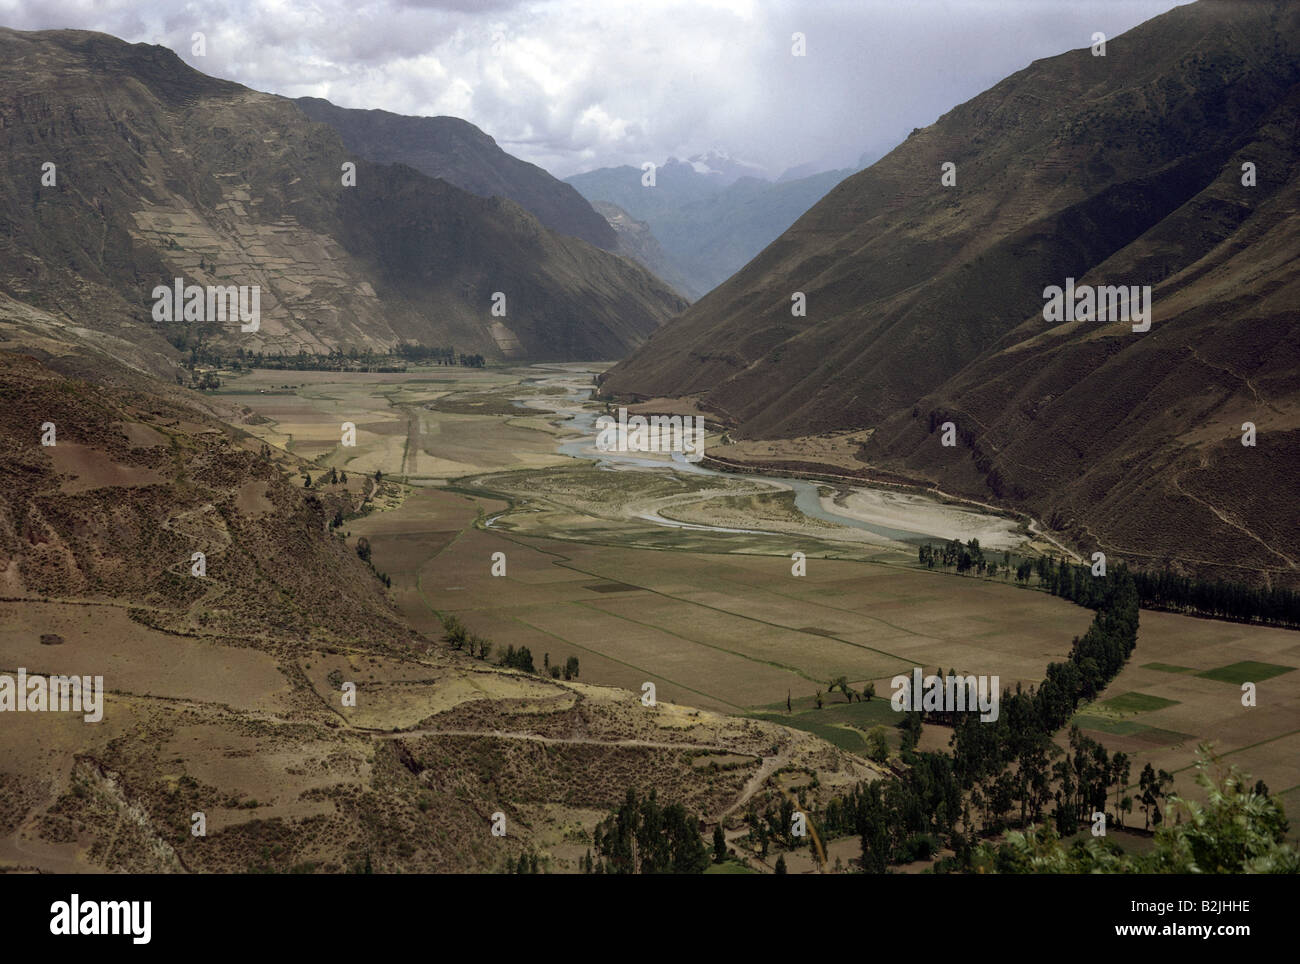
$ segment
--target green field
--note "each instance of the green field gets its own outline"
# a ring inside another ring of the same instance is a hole
[[[758,872],[747,866],[737,861],[729,859],[720,864],[710,864],[703,874],[754,874]]]
[[[1126,714],[1148,712],[1176,705],[1179,701],[1164,698],[1136,692],[1128,692],[1104,701],[1098,705],[1118,714]]]
[[[1155,670],[1170,673],[1196,673],[1195,668],[1156,662],[1144,664],[1142,668]]]
[[[1242,661],[1198,673],[1199,677],[1240,685],[1246,682],[1260,682],[1293,671],[1295,667],[1252,661]]]

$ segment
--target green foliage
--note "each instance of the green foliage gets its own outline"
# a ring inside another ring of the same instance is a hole
[[[713,840],[713,860],[715,864],[722,864],[727,858],[727,847],[725,833],[720,823],[714,827]]]
[[[875,762],[883,763],[888,761],[889,749],[884,726],[876,726],[871,729],[866,737],[868,746],[867,753],[868,758]]]
[[[508,645],[506,651],[502,653],[498,662],[501,666],[520,670],[530,673],[536,673],[531,653],[527,647],[520,647],[517,651],[513,645]]]
[[[709,856],[699,829],[699,818],[689,817],[681,803],[661,807],[653,788],[647,797],[639,798],[634,788],[629,788],[624,803],[596,827],[594,837],[599,862],[594,867],[594,872],[620,874],[656,874],[661,873],[700,874],[709,866]]]
[[[1213,582],[1196,580],[1166,570],[1158,573],[1137,573],[1135,577],[1142,605],[1147,608],[1186,612],[1240,621],[1252,621],[1295,628],[1300,627],[1300,592],[1282,586],[1254,587],[1238,583],[1218,581]]]
[[[460,649],[467,643],[469,636],[468,632],[457,616],[449,614],[442,619],[444,630],[444,639],[456,650]]]
[[[1156,830],[1154,848],[1146,854],[1125,854],[1097,837],[1068,846],[1048,827],[1010,833],[1002,846],[980,845],[972,859],[976,870],[997,873],[1142,873],[1185,874],[1300,873],[1300,855],[1286,840],[1288,826],[1282,806],[1259,787],[1250,788],[1250,778],[1233,767],[1216,779],[1208,772],[1215,761],[1208,745],[1199,746],[1196,782],[1206,791],[1207,801],[1204,805],[1175,796],[1170,799],[1170,811],[1176,819],[1167,820]]]

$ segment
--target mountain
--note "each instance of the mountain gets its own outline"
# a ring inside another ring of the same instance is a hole
[[[809,162],[785,169],[776,179],[776,183],[785,183],[811,176],[819,172],[818,166],[814,162]]]
[[[341,108],[321,98],[303,97],[295,101],[310,119],[327,124],[338,132],[347,150],[378,164],[403,164],[479,196],[509,198],[533,214],[544,226],[558,233],[576,237],[609,251],[618,244],[613,230],[576,190],[540,168],[504,152],[489,135],[465,120],[449,116],[413,117],[383,111]]]
[[[618,240],[616,252],[641,264],[657,277],[668,283],[677,291],[688,299],[698,298],[700,294],[671,262],[646,222],[637,220],[617,205],[602,201],[595,201],[591,205],[606,221],[615,232]]]
[[[685,303],[646,271],[613,254],[549,230],[513,200],[479,197],[402,165],[378,165],[349,152],[334,129],[311,121],[294,102],[200,74],[166,49],[82,31],[0,32],[0,140],[8,160],[0,177],[0,294],[66,322],[75,337],[126,343],[137,367],[159,373],[175,368],[177,345],[199,342],[216,351],[319,353],[342,347],[383,350],[405,341],[480,353],[490,359],[600,359],[623,356]],[[170,287],[176,277],[196,286],[257,286],[262,310],[258,330],[242,331],[236,323],[155,320],[157,286]],[[495,292],[503,293],[505,316],[492,315]],[[355,163],[355,186],[343,186],[346,163]]]
[[[950,492],[1028,510],[1089,553],[1097,548],[1148,566],[1166,565],[1253,581],[1295,581],[1300,565],[1300,514],[1285,492],[1300,458],[1300,271],[1294,257],[1300,238],[1300,10],[1287,3],[1201,1],[1168,12],[1108,42],[1104,58],[1085,48],[1034,63],[912,135],[881,161],[841,183],[742,270],[660,331],[604,379],[605,392],[627,396],[695,395],[742,437],[778,439],[867,428],[875,430],[857,456],[862,476],[895,474]],[[1137,334],[1127,322],[1045,322],[1045,293],[1070,278],[1078,285],[1150,285],[1153,305],[1150,331]],[[942,447],[940,428],[953,421],[958,447]],[[807,317],[791,316],[794,292],[806,295]],[[956,164],[956,187],[940,184],[943,163]],[[1240,444],[1248,420],[1258,428],[1256,447]],[[1257,185],[1244,186],[1244,164],[1255,165]]]
[[[719,149],[712,150],[691,156],[686,161],[700,174],[717,178],[726,186],[743,177],[747,177],[766,180],[766,172],[761,166],[734,157],[727,152]]]
[[[589,201],[616,204],[634,219],[645,222],[665,252],[678,288],[692,294],[708,292],[743,266],[850,172],[830,171],[775,184],[752,176],[738,176],[749,167],[710,153],[684,162],[673,157],[656,169],[654,188],[642,185],[643,170],[630,166],[598,169],[566,179]]]

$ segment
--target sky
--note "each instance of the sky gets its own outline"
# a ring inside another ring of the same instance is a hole
[[[883,155],[907,135],[1034,60],[1090,45],[1095,31],[1112,37],[1186,0],[581,0],[163,0],[0,0],[0,25],[23,30],[69,27],[102,31],[132,42],[163,43],[205,73],[285,96],[320,96],[344,107],[379,108],[403,114],[459,116],[485,130],[507,151],[563,177],[602,166],[656,162],[717,150],[760,167],[771,177],[804,163],[818,170],[856,165],[860,154]],[[803,34],[804,56],[794,56],[794,33]],[[203,34],[204,55],[194,53],[194,34]]]

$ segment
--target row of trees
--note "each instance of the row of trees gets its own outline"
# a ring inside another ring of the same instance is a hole
[[[1075,639],[1066,662],[1051,664],[1039,688],[1002,693],[997,721],[980,722],[978,712],[928,714],[931,721],[953,724],[952,753],[918,752],[915,748],[925,713],[908,711],[899,723],[905,772],[860,785],[830,802],[821,820],[829,836],[851,833],[860,837],[863,867],[869,872],[882,872],[891,864],[930,854],[944,838],[955,849],[958,866],[968,866],[973,857],[978,823],[982,831],[1001,829],[1009,812],[1019,808],[1021,822],[1039,819],[1052,804],[1058,832],[1071,834],[1094,807],[1104,808],[1109,792],[1126,786],[1131,764],[1125,755],[1109,756],[1099,744],[1075,730],[1070,735],[1072,753],[1063,755],[1052,736],[1071,718],[1080,701],[1097,693],[1120,670],[1136,643],[1138,604],[1133,576],[1122,565],[1105,577],[1095,577],[1094,592],[1080,594],[1098,604],[1093,623],[1083,637]],[[1155,822],[1159,821],[1159,801],[1170,777],[1153,773],[1142,802]],[[1056,582],[1064,588],[1068,581],[1060,576]]]
[[[401,343],[394,351],[397,356],[414,363],[430,363],[447,366],[452,366],[458,363],[462,366],[481,368],[485,366],[484,356],[476,354],[457,353],[454,347],[432,347],[416,344]]]
[[[445,639],[453,649],[459,651],[463,649],[470,655],[486,661],[494,648],[492,642],[472,632],[453,613],[442,617]],[[530,673],[537,674],[532,653],[527,646],[516,648],[511,644],[498,656],[498,665]],[[580,668],[577,656],[569,656],[563,665],[551,663],[548,652],[544,656],[544,671],[553,677],[573,680],[579,678]]]
[[[355,548],[356,553],[361,560],[366,563],[375,575],[387,588],[391,588],[391,577],[387,574],[380,571],[375,567],[371,557],[371,545],[368,539],[363,536],[358,538]]]
[[[1300,592],[1280,587],[1256,588],[1241,583],[1218,581],[1208,582],[1177,575],[1167,570],[1154,573],[1139,573],[1135,576],[1142,605],[1148,608],[1169,610],[1238,621],[1254,621],[1291,628],[1300,628]]]
[[[450,614],[442,618],[444,629],[444,638],[454,650],[465,649],[468,654],[486,661],[493,648],[493,644],[486,639],[476,634],[471,633],[456,616]],[[517,660],[517,656],[512,651],[511,658]],[[531,653],[527,657],[531,666]]]
[[[575,656],[569,656],[562,667],[559,663],[551,664],[548,653],[544,653],[544,672],[548,672],[554,678],[562,678],[568,680],[578,679],[580,672],[579,659]]]
[[[932,569],[937,566],[955,568],[958,573],[965,573],[972,570],[981,575],[997,576],[998,566],[996,561],[986,558],[978,539],[972,539],[963,545],[957,538],[939,545],[927,543],[918,547],[918,562]],[[1010,553],[1004,553],[1004,569],[1009,567]]]
[[[303,350],[293,353],[253,351],[238,347],[232,352],[213,344],[211,340],[219,331],[214,326],[211,331],[200,328],[185,328],[173,332],[167,337],[172,345],[188,356],[184,366],[192,371],[200,365],[221,368],[314,371],[404,372],[408,363],[485,368],[486,360],[482,354],[458,352],[452,347],[432,347],[415,344],[400,344],[391,352],[356,348],[336,348],[320,353]],[[200,387],[219,387],[208,383]]]
[[[1300,592],[1283,587],[1256,587],[1236,582],[1198,580],[1166,569],[1159,572],[1133,572],[1141,607],[1179,612],[1237,621],[1261,623],[1300,629]],[[1013,570],[1011,553],[1004,551],[1002,566],[1004,578],[1013,571],[1018,583],[1027,583],[1037,574],[1039,586],[1054,594],[1093,608],[1097,608],[1100,588],[1089,564],[1078,565],[1042,555],[1035,560],[1019,559]],[[986,558],[976,538],[963,543],[954,539],[941,545],[925,544],[918,547],[918,562],[929,568],[954,568],[959,573],[974,571],[981,575],[997,576],[999,570],[997,562]]]

